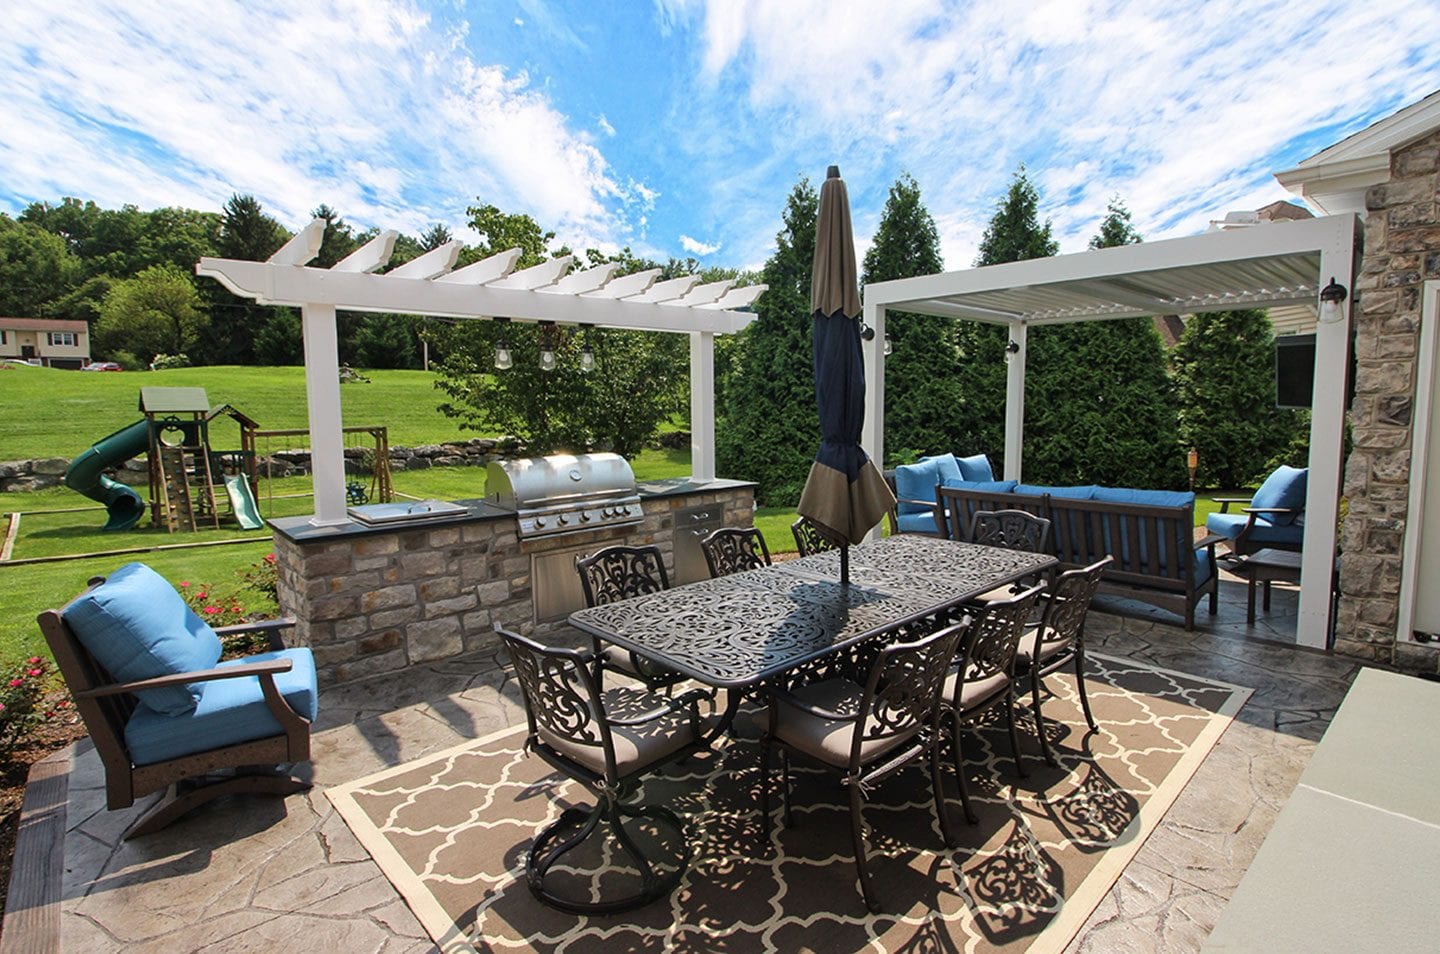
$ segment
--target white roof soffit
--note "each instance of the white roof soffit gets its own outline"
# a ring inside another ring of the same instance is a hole
[[[750,305],[767,288],[763,284],[732,289],[733,281],[701,285],[695,275],[656,284],[658,269],[616,278],[611,264],[570,274],[573,257],[563,256],[520,271],[513,271],[521,250],[509,249],[452,272],[460,247],[458,242],[448,243],[384,274],[375,273],[388,262],[396,234],[387,230],[329,270],[307,266],[319,252],[325,222],[316,218],[265,262],[202,257],[195,274],[215,278],[234,294],[266,305],[331,305],[341,310],[461,318],[503,318],[651,331],[735,333],[756,319],[754,314],[732,310]]]
[[[894,311],[940,315],[984,322],[1042,324],[1276,306],[1313,305],[1328,276],[1320,276],[1322,250],[1353,249],[1358,222],[1353,214],[1304,220],[1267,223],[1252,228],[1064,255],[871,284],[864,289],[864,301]],[[1348,262],[1335,277],[1351,286]]]

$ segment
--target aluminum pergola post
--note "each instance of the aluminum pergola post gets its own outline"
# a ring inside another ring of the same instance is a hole
[[[884,469],[885,378],[884,351],[886,309],[867,298],[863,301],[863,321],[875,334],[868,340],[862,340],[866,388],[864,421],[862,427],[861,446],[874,462],[877,468]],[[881,525],[870,530],[869,539],[879,539],[882,534]]]
[[[302,307],[301,322],[304,347],[306,392],[310,434],[310,450],[315,510],[311,523],[318,526],[343,524],[347,522],[341,402],[340,393],[336,308],[332,305],[310,304]]]
[[[695,332],[690,335],[691,423],[692,476],[697,480],[708,481],[714,479],[716,474],[715,433],[714,336],[712,332]]]
[[[1024,431],[1026,361],[1027,355],[1027,325],[1020,321],[1011,321],[1008,326],[1009,338],[1007,345],[1007,374],[1003,479],[1021,481]],[[1011,341],[1018,349],[1012,352],[1008,349]]]

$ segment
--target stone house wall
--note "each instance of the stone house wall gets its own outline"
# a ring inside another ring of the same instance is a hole
[[[1356,282],[1357,306],[1354,311],[1356,366],[1355,398],[1349,415],[1355,444],[1346,465],[1344,491],[1349,508],[1342,533],[1341,592],[1335,647],[1339,653],[1419,671],[1440,671],[1440,648],[1415,644],[1396,636],[1401,560],[1410,489],[1411,435],[1421,314],[1420,283],[1440,275],[1440,133],[1436,132],[1391,154],[1390,180],[1367,190],[1363,264]]]
[[[513,516],[427,529],[410,528],[300,544],[278,530],[274,534],[281,611],[299,620],[293,638],[313,651],[322,686],[404,669],[412,664],[449,657],[494,644],[493,624],[497,622],[523,633],[545,633],[567,626],[562,619],[535,625],[531,573],[533,556],[584,547],[588,552],[615,543],[659,545],[674,576],[675,511],[698,505],[723,505],[725,526],[750,526],[753,522],[753,486],[643,499],[644,521],[638,525],[598,531],[581,538],[562,536],[519,542]]]

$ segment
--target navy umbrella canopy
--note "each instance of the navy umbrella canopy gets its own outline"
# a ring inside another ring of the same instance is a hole
[[[831,166],[821,190],[812,285],[812,342],[816,391],[822,441],[800,500],[799,512],[842,548],[861,541],[895,504],[894,494],[860,445],[864,416],[865,383],[859,319],[861,311],[854,246],[847,191],[837,166]]]

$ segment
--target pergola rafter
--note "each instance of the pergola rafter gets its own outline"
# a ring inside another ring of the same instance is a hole
[[[574,256],[562,256],[516,272],[520,249],[508,249],[454,271],[462,243],[451,241],[383,274],[378,272],[390,261],[397,232],[384,231],[329,269],[309,266],[319,252],[326,222],[317,217],[264,262],[204,257],[196,266],[196,274],[215,278],[236,295],[262,304],[292,306],[301,309],[315,495],[315,525],[346,523],[336,310],[464,319],[493,319],[688,334],[691,344],[692,469],[697,480],[714,479],[714,431],[713,336],[740,331],[756,317],[736,310],[752,304],[767,288],[763,284],[735,288],[733,280],[704,284],[695,275],[658,283],[659,268],[616,278],[614,263],[572,273]]]

